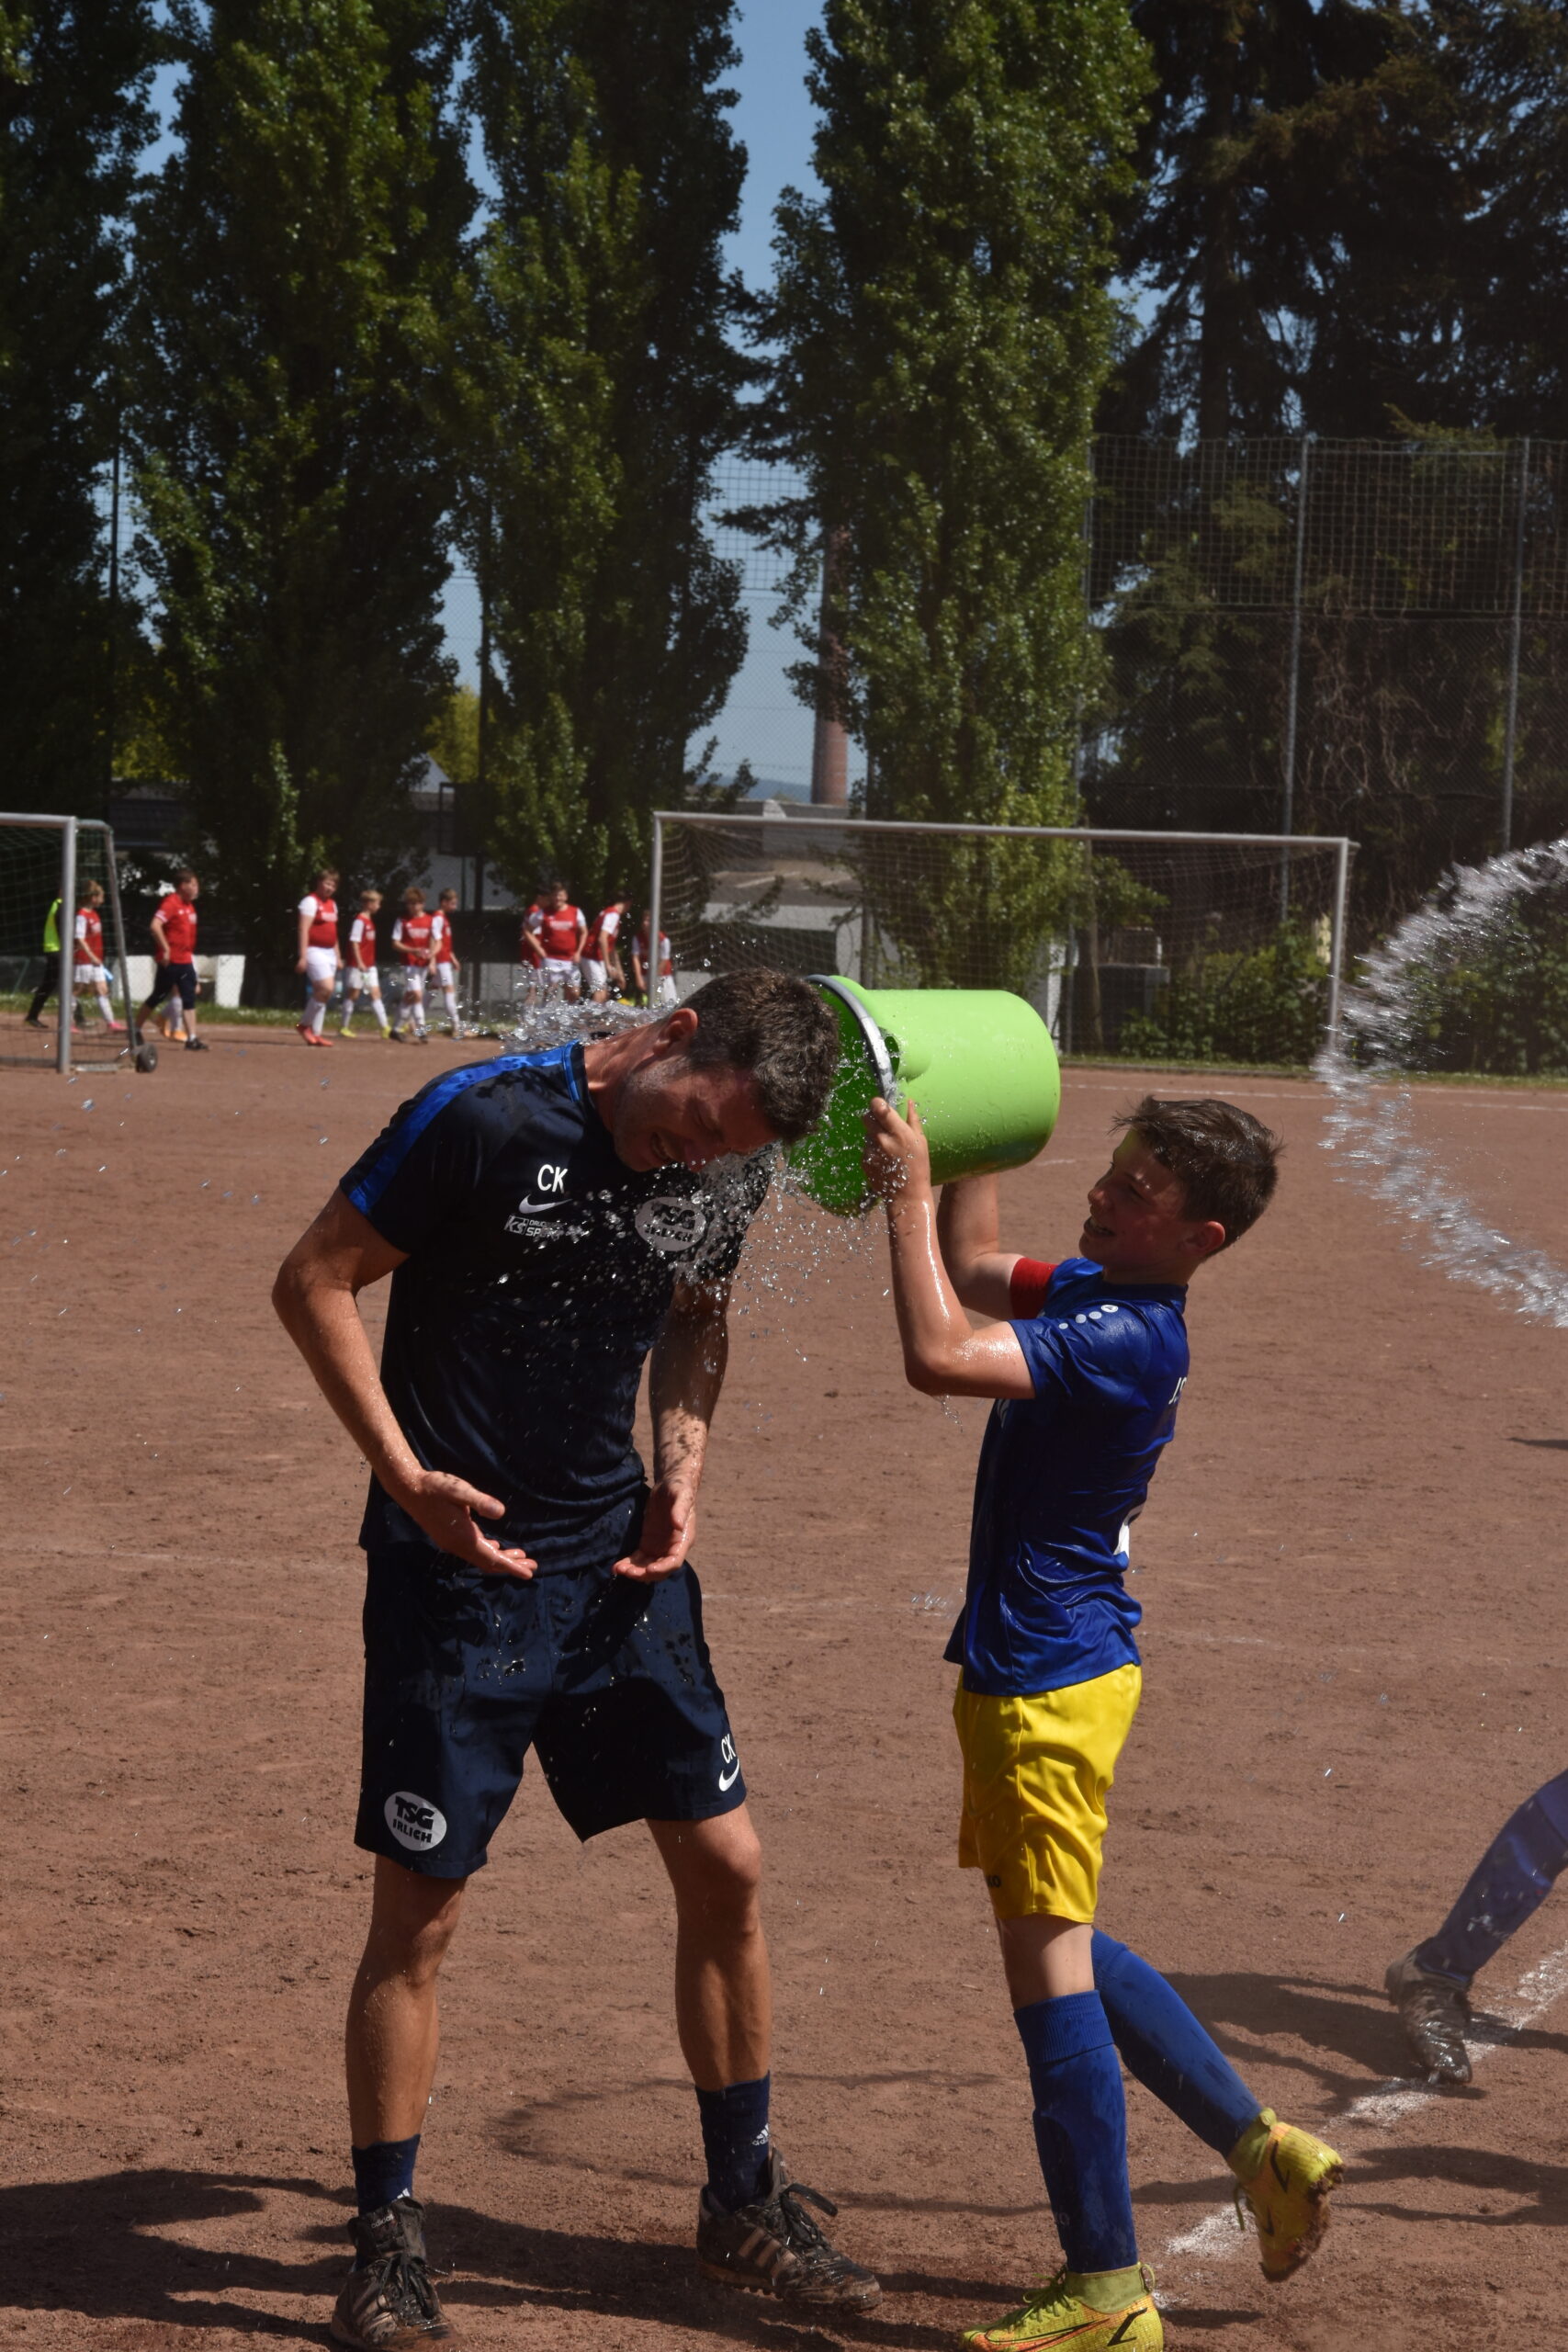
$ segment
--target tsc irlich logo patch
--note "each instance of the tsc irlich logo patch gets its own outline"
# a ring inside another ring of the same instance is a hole
[[[391,1832],[400,1844],[411,1850],[428,1850],[440,1844],[446,1833],[447,1825],[445,1815],[430,1802],[412,1792],[399,1791],[389,1797],[384,1807],[384,1816]]]

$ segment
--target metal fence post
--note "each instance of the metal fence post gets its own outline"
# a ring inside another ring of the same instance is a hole
[[[663,846],[662,814],[655,810],[653,817],[649,897],[649,933],[645,974],[647,1003],[649,1011],[654,1010],[657,1001],[661,919]]]
[[[1292,832],[1299,701],[1299,685],[1304,546],[1308,503],[1309,468],[1312,435],[1302,435],[1292,585],[1291,634],[1283,759],[1282,835]],[[1280,854],[1280,916],[1282,923],[1289,914],[1291,878],[1291,854],[1288,846]]]
[[[77,820],[73,815],[64,820],[62,835],[60,903],[57,918],[57,1000],[59,1013],[57,1046],[57,1070],[63,1076],[71,1073],[74,1010],[74,938]]]
[[[1336,873],[1331,920],[1330,966],[1327,996],[1326,1044],[1330,1051],[1337,1050],[1339,1044],[1340,1005],[1342,992],[1349,861],[1351,843],[1343,837],[1337,842]]]
[[[1506,693],[1500,831],[1502,852],[1511,848],[1518,687],[1522,629],[1523,575],[1531,438],[1526,435],[1520,443],[1520,466],[1511,605],[1510,639]]]

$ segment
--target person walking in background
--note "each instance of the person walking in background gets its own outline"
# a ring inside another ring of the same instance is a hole
[[[174,888],[164,898],[149,926],[160,968],[152,989],[138,1017],[141,1023],[152,1018],[166,997],[178,997],[186,1050],[208,1050],[196,1030],[197,978],[194,960],[197,928],[196,903],[199,891],[198,877],[186,866],[175,870]]]
[[[1468,2084],[1472,2070],[1464,2032],[1471,2017],[1469,1992],[1474,1977],[1541,1904],[1568,1865],[1568,1770],[1550,1780],[1516,1809],[1493,1839],[1438,1930],[1388,1967],[1384,1986],[1399,2015],[1407,2043],[1429,2081]]]
[[[73,1022],[80,1019],[70,993],[61,986],[61,958],[59,923],[62,902],[58,896],[51,905],[45,919],[42,936],[44,969],[25,1018],[26,1026],[43,1028],[41,1013],[50,998],[60,991],[62,1019],[68,1005]]]
[[[389,1023],[379,985],[376,928],[376,917],[383,901],[379,891],[372,888],[361,892],[358,909],[351,922],[345,970],[345,992],[339,1032],[341,1038],[351,1035],[353,1018],[361,994],[368,999],[384,1040],[389,1035]]]
[[[661,927],[659,934],[656,972],[650,966],[649,942],[652,916],[651,909],[646,910],[632,949],[634,992],[649,1008],[671,1006],[678,1001],[670,939]]]
[[[456,977],[460,962],[455,951],[453,922],[458,901],[457,889],[448,887],[440,891],[437,909],[433,918],[432,966],[441,994],[451,1036],[457,1041],[463,1035],[456,989]]]
[[[335,896],[339,876],[334,869],[323,869],[315,876],[310,891],[300,900],[297,912],[298,945],[297,973],[308,981],[305,1010],[297,1028],[307,1046],[331,1048],[333,1042],[323,1035],[326,1010],[335,987],[342,960],[338,936],[338,912]]]
[[[600,912],[584,939],[581,960],[583,978],[592,1001],[602,1003],[607,1001],[612,982],[617,992],[624,992],[626,982],[620,954],[619,938],[622,923],[630,908],[630,894],[621,890]]]
[[[99,1017],[110,1031],[120,1031],[126,1025],[114,1020],[108,969],[104,962],[101,910],[106,897],[102,885],[92,880],[78,892],[79,903],[74,923],[74,987],[94,991]]]
[[[414,1042],[427,1043],[425,1022],[425,982],[433,954],[434,917],[427,911],[423,891],[412,887],[403,893],[401,912],[394,922],[392,937],[401,969],[402,991],[399,1017],[389,1032],[394,1041],[407,1041],[411,1033]]]
[[[569,1001],[576,1001],[581,992],[580,960],[587,933],[586,920],[580,908],[570,902],[567,884],[557,876],[549,882],[531,933],[525,925],[525,941],[532,937],[537,951],[537,980],[547,989],[560,987]]]

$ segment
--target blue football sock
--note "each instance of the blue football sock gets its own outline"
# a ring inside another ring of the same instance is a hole
[[[769,2115],[771,2075],[755,2081],[730,2086],[720,2091],[696,2090],[709,2188],[716,2202],[732,2211],[754,2200],[763,2184],[770,2157]]]
[[[401,2141],[375,2143],[367,2147],[351,2149],[358,2212],[372,2212],[412,2192],[421,2134],[416,2134]]]
[[[1539,1906],[1568,1863],[1568,1775],[1567,1771],[1545,1784],[1510,1816],[1485,1853],[1438,1932],[1416,1948],[1416,1965],[1465,1985]]]
[[[1125,2109],[1120,2067],[1099,1993],[1089,1992],[1034,2002],[1013,2011],[1028,2061],[1034,2102],[1034,2131],[1046,2191],[1068,2268],[1100,2272],[1135,2265],[1137,2255],[1126,2158]]]
[[[1226,2156],[1260,2111],[1260,2104],[1170,1984],[1136,1953],[1096,1929],[1092,1946],[1095,1981],[1118,2052],[1132,2074],[1211,2148]]]

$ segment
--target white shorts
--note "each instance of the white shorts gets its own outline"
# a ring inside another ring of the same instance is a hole
[[[405,998],[423,999],[426,968],[422,965],[403,965],[401,968],[401,990]]]
[[[77,964],[74,968],[74,985],[79,988],[87,987],[101,988],[107,990],[109,985],[109,973],[102,964]]]
[[[657,980],[653,1002],[662,1005],[674,1006],[678,1001],[676,984],[673,976],[664,975]]]
[[[355,993],[363,988],[375,996],[379,993],[378,969],[375,965],[367,967],[346,967],[346,985],[350,993]]]
[[[434,967],[434,975],[438,984],[444,989],[452,989],[455,985],[455,977],[454,967],[449,963],[438,963]]]
[[[307,945],[304,954],[306,979],[313,984],[330,983],[334,979],[338,967],[337,951],[332,948],[317,945]]]
[[[607,967],[604,963],[596,959],[585,956],[582,961],[582,971],[585,982],[592,990],[608,987]]]
[[[579,978],[579,968],[575,959],[561,959],[546,957],[540,968],[540,978],[545,984],[575,985]]]

